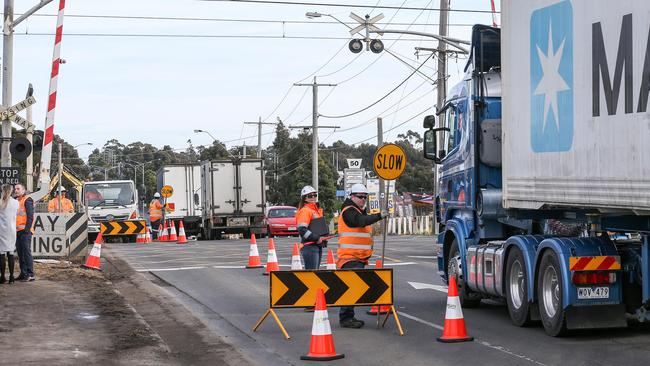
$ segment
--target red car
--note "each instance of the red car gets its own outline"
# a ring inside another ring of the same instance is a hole
[[[295,216],[298,208],[291,206],[274,206],[269,208],[266,216],[267,232],[269,236],[288,235],[298,235]]]

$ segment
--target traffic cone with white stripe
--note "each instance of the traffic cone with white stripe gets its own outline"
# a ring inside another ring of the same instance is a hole
[[[177,244],[184,244],[188,243],[184,228],[183,221],[180,221],[179,224],[179,228],[178,239]]]
[[[329,270],[336,270],[336,262],[335,264],[333,252],[331,249],[328,249],[328,253],[327,260],[326,269]]]
[[[144,244],[145,242],[145,237],[144,239],[145,234],[143,233],[138,233],[136,239],[136,244]]]
[[[255,234],[251,233],[250,245],[249,254],[249,258],[248,265],[245,267],[249,269],[254,268],[262,268],[263,266],[261,262],[258,250]]]
[[[145,243],[147,244],[152,243],[151,231],[149,226],[146,227],[145,239]]]
[[[164,242],[168,241],[169,238],[168,233],[167,221],[165,220],[162,225],[162,230],[159,231],[158,240],[159,241]]]
[[[97,237],[88,257],[83,267],[87,268],[100,270],[101,244],[103,240],[102,233],[100,232]]]
[[[448,296],[444,326],[443,335],[437,338],[438,342],[452,343],[457,342],[472,341],[474,338],[467,335],[467,333],[464,318],[462,312],[455,276],[450,276],[448,291]]]
[[[311,336],[310,349],[308,354],[300,357],[301,360],[326,361],[344,358],[344,354],[336,354],[334,341],[330,325],[323,288],[319,288],[317,291],[315,308]]]
[[[367,314],[372,315],[377,315],[377,313],[381,314],[385,314],[389,313],[391,309],[390,306],[384,305],[380,306],[372,306],[370,310],[366,312]],[[376,260],[375,265],[375,269],[379,269],[383,268],[383,262],[380,260]]]
[[[291,265],[291,270],[302,270],[303,268],[302,262],[300,257],[298,243],[294,243]]]
[[[278,271],[280,270],[279,265],[277,258],[274,242],[272,237],[269,240],[269,246],[267,258],[266,271],[262,274],[267,275],[268,275],[273,271]]]
[[[173,220],[170,220],[169,228],[170,232],[168,240],[171,241],[177,241],[178,239],[175,227],[175,224]]]

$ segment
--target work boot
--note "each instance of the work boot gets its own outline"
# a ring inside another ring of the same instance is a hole
[[[13,276],[12,274],[9,278],[8,284],[12,284],[16,281],[15,280]]]
[[[340,326],[346,328],[353,328],[357,329],[363,327],[365,323],[362,321],[355,318],[352,318],[348,319],[340,320]]]
[[[0,284],[2,284],[6,283],[6,280],[4,276],[0,276]]]

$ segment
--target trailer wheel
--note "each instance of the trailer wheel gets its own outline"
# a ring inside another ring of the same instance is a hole
[[[449,277],[455,276],[458,288],[458,292],[462,307],[471,308],[479,306],[481,299],[480,294],[472,292],[467,286],[463,278],[462,263],[458,244],[456,239],[454,239],[451,246],[449,254],[447,272]]]
[[[510,252],[507,261],[505,282],[506,280],[506,297],[508,310],[512,321],[515,325],[522,327],[530,325],[531,321],[528,297],[528,283],[526,271],[526,265],[521,252],[519,248],[515,247]]]
[[[566,319],[563,307],[563,280],[558,259],[553,251],[549,250],[543,254],[538,272],[537,281],[537,293],[540,315],[546,333],[551,336],[562,336],[566,331]]]

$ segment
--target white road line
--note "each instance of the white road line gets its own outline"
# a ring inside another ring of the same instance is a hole
[[[212,266],[212,268],[219,269],[242,269],[246,267],[244,266],[228,266],[225,265],[221,266]]]
[[[203,269],[207,267],[201,266],[199,267],[185,267],[165,268],[158,268],[150,269],[152,268],[137,270],[137,272],[150,272],[171,271],[187,270],[196,269]]]
[[[436,256],[419,256],[415,255],[417,256],[406,256],[410,258],[427,259],[435,259],[438,257]]]
[[[399,262],[397,263],[384,263],[384,266],[400,266],[407,265],[418,264],[415,262]]]
[[[532,359],[524,355],[518,354],[511,351],[504,347],[490,344],[489,342],[479,340],[475,338],[478,343],[494,350],[502,352],[520,359],[525,360],[538,365],[543,366],[547,366],[542,363]],[[424,325],[426,325],[442,331],[444,328],[443,326],[433,323],[427,321],[406,313],[398,311],[398,315],[415,321]]]

